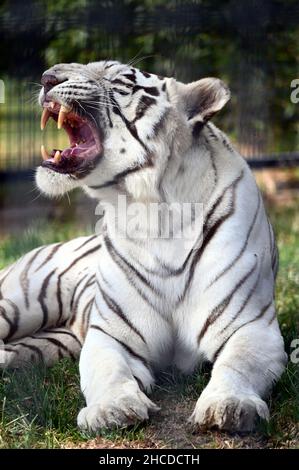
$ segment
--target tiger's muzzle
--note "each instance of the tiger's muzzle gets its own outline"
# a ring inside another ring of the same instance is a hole
[[[44,146],[40,147],[43,160],[42,166],[59,173],[68,174],[78,178],[86,175],[96,166],[103,152],[103,144],[102,132],[93,116],[85,108],[83,104],[76,100],[67,99],[67,102],[61,102],[51,100],[49,93],[55,86],[61,83],[57,80],[55,76],[44,74],[41,81],[44,87],[44,93],[41,99],[43,110],[41,118],[41,130],[44,130],[49,119],[52,118],[57,124],[58,129],[64,129],[68,135],[70,146],[64,149],[53,149],[49,154]]]

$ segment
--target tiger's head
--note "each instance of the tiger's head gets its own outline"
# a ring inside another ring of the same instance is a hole
[[[48,153],[42,146],[43,163],[37,168],[36,181],[41,191],[50,196],[57,196],[81,186],[91,195],[100,199],[114,192],[123,191],[136,200],[161,200],[161,189],[164,176],[168,168],[172,166],[172,185],[176,184],[176,169],[196,144],[196,140],[205,124],[230,98],[229,90],[221,80],[214,78],[205,78],[189,84],[184,84],[172,78],[167,78],[141,71],[136,68],[113,61],[102,61],[83,65],[75,63],[55,65],[44,73],[41,80],[43,86],[39,98],[42,109],[41,128],[44,129],[50,117],[55,120],[59,129],[63,128],[67,132],[69,139],[69,147],[62,150],[54,149]]]

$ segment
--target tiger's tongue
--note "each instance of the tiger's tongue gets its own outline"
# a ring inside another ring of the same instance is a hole
[[[65,129],[68,134],[70,142],[70,147],[65,149],[61,152],[62,157],[66,157],[80,156],[81,154],[85,155],[89,154],[88,149],[94,148],[95,142],[93,135],[89,126],[85,124],[78,127],[65,126]]]
[[[87,143],[76,144],[76,146],[74,146],[64,149],[61,155],[64,157],[80,156],[81,154],[86,152],[86,151],[92,147],[92,142],[85,142]]]

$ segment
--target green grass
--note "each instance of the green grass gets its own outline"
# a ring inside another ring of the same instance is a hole
[[[58,447],[71,440],[81,441],[85,436],[76,429],[75,418],[78,410],[84,404],[79,387],[77,364],[64,360],[47,371],[43,366],[27,367],[23,370],[3,373],[0,385],[0,393],[2,404],[0,423],[0,448],[37,448],[44,447],[51,448]]]
[[[25,253],[39,246],[53,243],[64,240],[69,240],[86,234],[84,231],[76,227],[70,222],[62,224],[55,222],[44,226],[44,224],[38,222],[33,224],[30,230],[26,231],[23,236],[13,236],[0,241],[0,269],[8,265],[17,259]]]
[[[207,382],[209,375],[208,371],[187,378],[176,377],[171,373],[166,374],[154,393],[154,399],[163,409],[162,417],[153,419],[149,425],[139,425],[127,430],[117,430],[105,432],[95,440],[78,430],[76,426],[76,418],[78,411],[84,402],[79,387],[78,365],[65,360],[48,370],[40,366],[30,367],[20,371],[5,371],[0,382],[0,444],[0,448],[53,448],[69,446],[101,446],[152,447],[169,445],[173,447],[185,445],[180,442],[180,434],[184,435],[184,441],[195,447],[299,447],[299,365],[289,364],[282,378],[276,386],[270,398],[271,418],[268,424],[262,423],[255,434],[246,438],[223,435],[218,433],[209,433],[206,437],[194,435],[185,429],[185,419],[191,412],[197,397]],[[292,339],[299,337],[299,217],[295,206],[290,208],[270,208],[270,214],[277,235],[280,252],[280,267],[276,294],[278,315],[288,354]],[[55,223],[44,227],[37,225],[23,237],[12,237],[0,243],[0,268],[15,260],[22,254],[39,245],[77,236],[83,234],[71,224],[62,226]],[[169,438],[174,407],[178,416],[173,422],[182,427],[173,429],[173,440]]]

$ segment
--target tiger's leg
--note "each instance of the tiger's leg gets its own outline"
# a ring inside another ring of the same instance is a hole
[[[220,351],[216,351],[216,357],[210,381],[202,393],[196,405],[194,412],[191,417],[191,422],[204,428],[216,427],[220,429],[231,431],[251,431],[254,427],[255,421],[258,416],[264,419],[268,419],[269,414],[267,405],[263,400],[273,384],[280,376],[285,366],[286,358],[284,351],[283,342],[275,315],[274,305],[273,304],[262,310],[263,315],[259,318],[239,327],[228,339]]]
[[[94,431],[100,428],[107,428],[115,426],[124,426],[148,419],[149,412],[158,410],[157,406],[148,398],[142,390],[150,391],[154,380],[148,365],[142,358],[133,352],[130,347],[117,341],[103,332],[100,327],[92,325],[89,331],[81,354],[80,361],[81,389],[86,399],[87,405],[78,415],[78,426]]]
[[[80,340],[73,332],[66,328],[51,328],[38,333],[10,343],[4,346],[0,353],[0,368],[16,368],[38,362],[42,362],[48,366],[53,365],[56,361],[66,357],[74,360],[78,358],[82,345]]]

